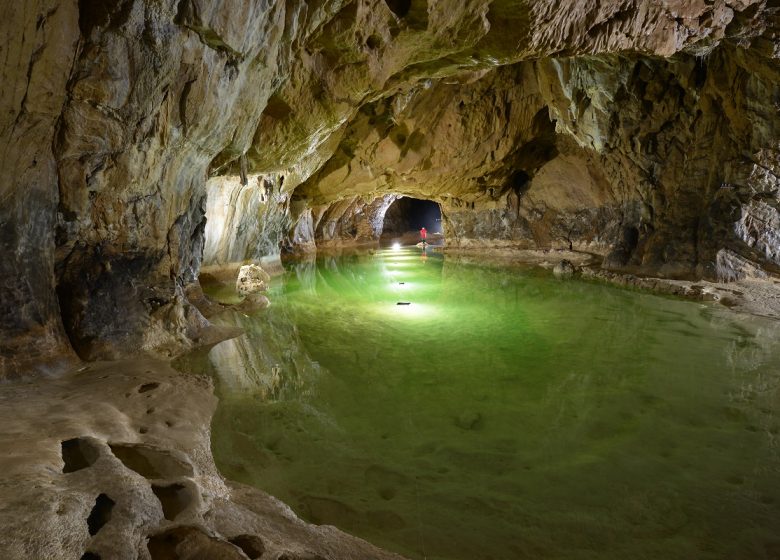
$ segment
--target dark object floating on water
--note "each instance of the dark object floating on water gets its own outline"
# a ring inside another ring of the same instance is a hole
[[[396,306],[397,305],[401,306],[405,305],[409,305],[412,303],[410,302],[397,302]]]
[[[404,282],[399,282],[399,285],[403,285],[406,283]]]

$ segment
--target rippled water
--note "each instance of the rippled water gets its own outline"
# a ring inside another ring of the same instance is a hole
[[[482,559],[549,558],[694,559],[780,558],[780,461],[778,455],[780,356],[777,323],[734,315],[717,307],[642,294],[579,281],[558,281],[539,271],[457,264],[410,249],[291,265],[271,290],[272,308],[251,316],[229,311],[219,321],[244,327],[248,334],[185,360],[184,367],[213,371],[220,403],[213,425],[213,450],[223,474],[275,494],[307,520],[337,526],[411,558]]]

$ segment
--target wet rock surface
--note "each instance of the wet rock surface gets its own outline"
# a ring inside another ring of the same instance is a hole
[[[247,296],[266,292],[270,281],[270,275],[259,266],[254,264],[250,264],[241,267],[238,276],[236,283],[236,290],[240,296]]]
[[[138,360],[131,362],[95,363],[46,383],[21,382],[0,386],[0,419],[3,425],[0,444],[6,451],[1,458],[0,521],[5,529],[0,537],[0,549],[8,560],[35,558],[167,559],[172,558],[399,558],[330,527],[318,527],[300,521],[286,506],[258,490],[224,481],[217,472],[210,453],[209,424],[216,402],[207,379],[175,372],[164,362]],[[31,439],[30,433],[43,434]]]

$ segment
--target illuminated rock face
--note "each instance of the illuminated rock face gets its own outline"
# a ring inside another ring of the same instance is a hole
[[[670,276],[715,276],[719,251],[727,250],[768,270],[780,263],[777,233],[777,104],[780,97],[776,57],[777,7],[765,0],[649,1],[470,0],[466,1],[314,0],[225,2],[125,0],[109,2],[38,0],[15,7],[0,23],[5,38],[0,122],[3,180],[0,184],[0,377],[75,351],[85,358],[115,357],[140,348],[159,353],[153,334],[172,325],[183,349],[206,322],[184,297],[186,285],[196,281],[200,266],[255,259],[284,247],[292,250],[375,237],[375,223],[388,196],[407,194],[440,202],[451,247],[575,247],[605,254],[608,266]]]
[[[450,247],[484,250],[499,247],[534,248],[574,248],[602,254],[608,267],[671,277],[716,277],[716,254],[726,246],[771,269],[778,264],[777,219],[776,153],[777,119],[771,115],[778,74],[775,62],[761,54],[724,44],[705,59],[681,54],[670,60],[624,55],[548,59],[498,68],[472,84],[437,83],[410,96],[401,106],[394,97],[364,108],[350,124],[338,154],[295,192],[311,200],[326,200],[340,193],[394,192],[430,198],[441,203]]]

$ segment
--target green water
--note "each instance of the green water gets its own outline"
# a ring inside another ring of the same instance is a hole
[[[219,320],[247,328],[247,335],[217,346],[204,358],[192,357],[188,368],[208,366],[215,376],[220,404],[214,421],[212,441],[217,464],[226,477],[252,484],[282,499],[306,520],[336,526],[414,559],[618,558],[623,559],[780,558],[780,463],[778,452],[780,397],[780,354],[777,323],[737,316],[715,306],[669,299],[578,281],[558,281],[542,271],[461,265],[411,249],[289,265],[285,276],[274,283],[271,309],[250,316],[230,311]]]

